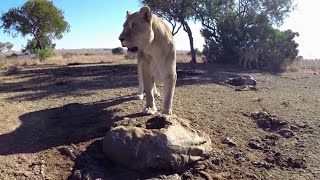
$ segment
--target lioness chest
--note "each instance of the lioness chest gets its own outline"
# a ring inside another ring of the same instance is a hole
[[[166,67],[165,62],[161,59],[158,60],[158,61],[154,59],[152,59],[150,63],[150,69],[154,78],[155,83],[159,85],[163,84],[163,83],[165,80],[165,78],[168,72],[167,73],[168,67]]]

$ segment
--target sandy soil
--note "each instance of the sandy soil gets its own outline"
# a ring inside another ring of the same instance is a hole
[[[106,64],[47,65],[24,66],[19,73],[10,76],[2,74],[0,78],[0,179],[145,179],[154,177],[171,178],[179,176],[184,179],[320,179],[320,74],[310,71],[303,71],[278,75],[258,72],[243,72],[236,68],[207,64],[192,65],[183,63],[178,64],[178,79],[174,102],[174,113],[179,117],[190,120],[193,127],[204,131],[210,135],[214,149],[210,158],[192,165],[176,172],[139,172],[128,170],[109,161],[101,153],[101,139],[114,123],[128,118],[133,121],[138,121],[146,117],[140,114],[145,102],[137,100],[131,96],[137,91],[136,65],[133,63],[121,64],[110,63]],[[236,91],[234,87],[220,84],[228,78],[245,74],[256,78],[258,90]],[[161,98],[156,101],[161,113]],[[267,113],[258,115],[253,113],[263,111]]]

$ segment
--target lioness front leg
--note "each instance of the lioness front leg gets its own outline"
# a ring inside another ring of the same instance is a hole
[[[155,106],[154,91],[154,78],[151,73],[150,70],[149,64],[147,64],[143,66],[143,75],[144,87],[146,98],[146,106],[144,110],[144,113],[149,114],[155,114],[157,111],[156,104]]]
[[[142,61],[140,60],[138,60],[138,81],[139,85],[138,92],[136,96],[137,99],[142,100],[143,100],[144,96],[144,85],[143,80],[142,65]],[[161,95],[160,94],[157,90],[156,85],[155,83],[154,86],[154,95],[156,98],[160,98]]]
[[[138,79],[139,87],[137,95],[136,94],[137,99],[142,100],[143,100],[144,96],[144,89],[143,76],[142,67],[143,69],[142,65],[142,61],[138,59]]]
[[[154,84],[154,89],[153,93],[154,91],[154,95],[156,98],[160,98],[161,96],[157,89],[156,84]]]
[[[171,74],[167,76],[165,81],[164,84],[164,97],[162,113],[171,115],[172,113],[172,105],[173,99],[175,88],[177,76],[176,74]]]

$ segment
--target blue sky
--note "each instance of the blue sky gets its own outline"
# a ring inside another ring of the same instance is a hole
[[[55,41],[58,49],[65,48],[65,49],[88,48],[113,48],[121,45],[118,39],[118,37],[122,30],[122,25],[125,19],[126,10],[136,11],[140,8],[139,0],[69,0],[53,0],[54,4],[65,12],[65,17],[71,26],[71,31],[64,36],[61,40]],[[320,28],[320,24],[314,19],[319,16],[319,11],[317,8],[320,2],[312,0],[299,0],[297,10],[291,13],[289,18],[285,22],[281,29],[291,29],[294,31],[299,32],[300,36],[296,39],[299,44],[300,55],[304,56],[306,58],[320,58],[320,48],[319,44],[320,40],[320,36],[317,35]],[[14,43],[14,50],[20,50],[26,43],[28,38],[30,39],[31,37],[22,38],[22,37],[13,38],[6,34],[4,34],[2,29],[0,29],[0,42],[6,42],[8,41]],[[180,31],[175,37],[177,49],[184,50],[188,50],[189,48],[188,36],[184,31]],[[24,0],[1,0],[0,13],[6,12],[10,8],[20,6],[26,1]],[[204,41],[199,32],[201,25],[191,23],[191,27],[193,31],[195,47],[201,49]]]

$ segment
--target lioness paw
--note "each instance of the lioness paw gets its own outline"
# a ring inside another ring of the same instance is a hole
[[[157,112],[157,108],[155,107],[151,108],[153,107],[146,107],[143,111],[144,114],[153,115]]]
[[[134,97],[136,97],[136,99],[141,100],[143,100],[144,96],[144,94],[138,94]]]
[[[164,110],[163,109],[162,114],[171,115],[173,114],[171,109],[167,110]]]

